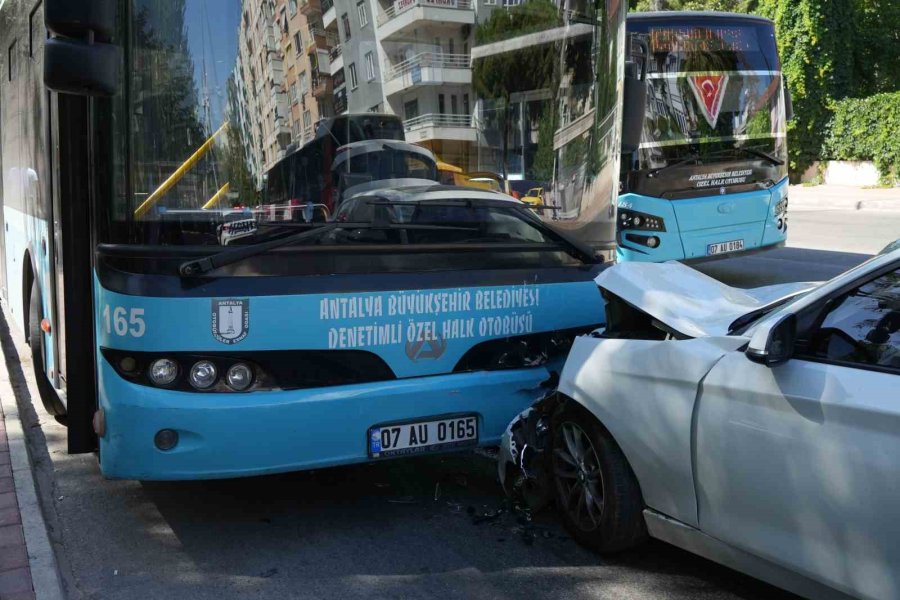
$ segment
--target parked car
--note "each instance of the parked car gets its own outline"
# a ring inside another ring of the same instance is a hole
[[[652,536],[808,597],[899,598],[900,590],[900,247],[896,247],[825,283],[780,285],[747,290],[729,287],[679,263],[615,265],[595,278],[606,301],[606,328],[575,339],[557,388],[510,424],[501,448],[500,472],[504,487],[536,505],[554,500],[565,526],[579,542],[602,553],[625,550]]]

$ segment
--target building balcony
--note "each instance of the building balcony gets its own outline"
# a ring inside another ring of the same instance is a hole
[[[328,50],[339,44],[339,40],[338,36],[335,32],[327,31],[320,27],[309,27],[310,44],[307,47],[307,54],[311,54],[319,49]]]
[[[327,30],[336,29],[336,9],[334,5],[334,0],[323,0],[322,3],[323,18],[322,16],[323,27]]]
[[[300,4],[299,11],[305,16],[309,17],[323,12],[321,0],[300,0]]]
[[[332,78],[328,75],[320,74],[312,79],[311,88],[311,92],[314,97],[321,100],[329,96],[333,93],[333,83]]]
[[[344,63],[341,44],[338,44],[331,48],[329,57],[330,61],[330,73],[333,77],[341,70],[343,69]]]
[[[470,65],[470,58],[468,54],[450,54],[425,52],[414,56],[404,61],[388,66],[385,77],[384,92],[387,97],[421,86],[450,84],[465,85],[471,84],[472,76]]]
[[[416,29],[430,22],[444,24],[473,25],[475,21],[474,4],[471,0],[395,0],[393,4],[383,12],[379,12],[377,19],[379,37],[383,40],[389,40],[408,36]]]
[[[476,130],[472,123],[471,115],[443,114],[427,114],[406,120],[403,123],[406,134],[407,142],[420,142],[432,140],[449,140],[471,142],[477,142]]]

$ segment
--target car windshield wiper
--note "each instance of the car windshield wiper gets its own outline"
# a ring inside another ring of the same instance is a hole
[[[333,222],[324,224],[311,230],[304,227],[303,231],[275,239],[250,245],[237,247],[219,252],[203,258],[189,261],[181,264],[179,268],[179,274],[183,277],[194,277],[202,275],[211,271],[261,254],[270,250],[307,240],[316,239],[336,229],[433,230],[478,231],[474,228],[433,225],[358,222]]]

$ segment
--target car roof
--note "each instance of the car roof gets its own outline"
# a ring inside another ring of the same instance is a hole
[[[521,205],[522,202],[508,195],[499,192],[463,186],[435,184],[431,185],[419,185],[391,188],[382,188],[368,191],[353,198],[370,197],[374,196],[394,201],[437,202],[450,200],[495,201],[507,202],[511,205]]]
[[[626,22],[649,21],[664,21],[690,19],[715,20],[739,20],[751,22],[759,22],[769,24],[774,24],[771,20],[762,16],[739,13],[727,12],[703,11],[648,11],[646,12],[639,12],[629,13],[626,18]]]

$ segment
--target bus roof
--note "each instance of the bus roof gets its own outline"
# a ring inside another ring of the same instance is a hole
[[[754,21],[769,24],[773,24],[773,20],[760,16],[741,13],[706,11],[649,11],[647,12],[641,12],[629,13],[626,18],[627,21],[662,21],[686,19],[694,18],[692,19],[713,20],[718,19]]]

